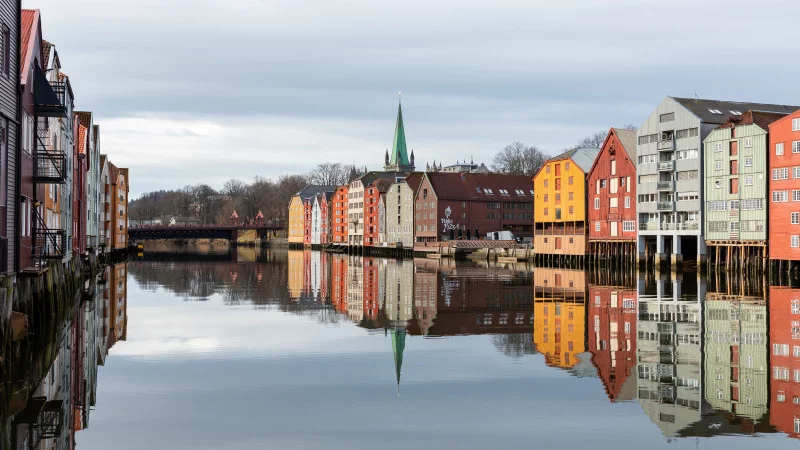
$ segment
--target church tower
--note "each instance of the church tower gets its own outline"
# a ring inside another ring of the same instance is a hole
[[[385,159],[385,163],[384,170],[392,172],[413,172],[415,168],[414,166],[413,159],[410,162],[407,148],[402,113],[401,103],[399,102],[392,150]]]

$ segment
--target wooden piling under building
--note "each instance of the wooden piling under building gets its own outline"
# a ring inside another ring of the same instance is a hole
[[[770,269],[767,241],[742,241],[720,240],[710,240],[706,242],[708,262],[706,266],[708,273],[723,271],[745,275],[758,275],[767,274]]]

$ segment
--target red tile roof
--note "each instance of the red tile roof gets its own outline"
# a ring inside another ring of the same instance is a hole
[[[415,194],[418,189],[420,184],[421,184],[424,173],[420,172],[413,172],[406,177],[405,181]]]
[[[79,111],[75,111],[75,115],[78,117],[80,125],[86,127],[88,130],[88,128],[91,124],[91,112]]]
[[[533,202],[533,196],[531,192],[533,185],[531,178],[525,175],[466,173],[455,173],[437,172],[425,174],[429,179],[437,198],[441,200],[503,201]],[[517,190],[522,191],[523,195],[517,195]],[[502,194],[501,189],[506,191],[508,195]]]
[[[78,130],[78,149],[79,153],[86,154],[86,144],[87,128],[83,125],[79,123]]]
[[[718,129],[729,128],[733,127],[735,125],[746,125],[755,124],[757,125],[766,131],[768,131],[770,124],[788,115],[788,114],[780,112],[769,112],[748,110],[741,115],[729,117],[727,121],[718,127]]]
[[[39,10],[29,10],[23,9],[21,12],[21,30],[20,67],[20,74],[23,78],[27,73],[28,66],[25,62],[30,62],[31,38],[35,31],[35,27],[38,23],[39,14]]]

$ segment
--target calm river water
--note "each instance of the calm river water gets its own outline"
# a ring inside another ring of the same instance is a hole
[[[97,297],[85,303],[70,322],[57,330],[52,367],[27,370],[36,395],[53,407],[41,412],[62,424],[51,432],[9,419],[5,429],[14,449],[37,443],[44,448],[70,448],[73,438],[78,449],[345,449],[688,448],[798,448],[800,432],[800,289],[772,287],[756,282],[744,285],[726,279],[699,279],[697,274],[627,276],[568,270],[416,259],[403,261],[326,254],[314,251],[239,251],[230,255],[149,253],[143,259],[110,267],[97,287]],[[4,395],[6,418],[20,406]]]

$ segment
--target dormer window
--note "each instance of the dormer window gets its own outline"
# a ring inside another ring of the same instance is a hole
[[[515,193],[520,196],[524,196],[525,194],[523,190],[519,189],[515,190]]]
[[[486,188],[484,188],[484,193],[487,195],[493,195],[493,193],[492,189]]]
[[[508,196],[509,194],[507,190],[505,189],[499,189],[500,194],[504,196]]]

